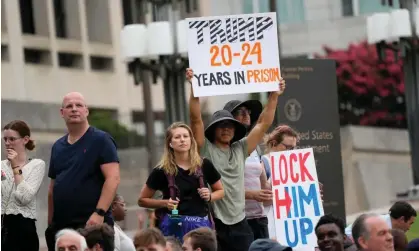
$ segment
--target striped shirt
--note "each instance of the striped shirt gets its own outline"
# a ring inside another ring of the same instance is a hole
[[[246,160],[245,165],[245,173],[244,171],[245,179],[245,191],[256,190],[261,190],[260,177],[262,173],[262,166],[260,162],[260,159],[258,155],[255,149]],[[254,200],[245,200],[245,212],[248,219],[260,218],[265,216],[264,211],[263,204]]]

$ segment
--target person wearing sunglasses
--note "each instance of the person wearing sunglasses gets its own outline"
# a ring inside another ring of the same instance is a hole
[[[34,141],[30,138],[31,134],[29,126],[24,121],[18,120],[14,120],[4,126],[3,131],[3,137],[7,158],[1,162],[1,170],[4,174],[1,184],[2,205],[1,208],[2,225],[1,232],[1,250],[9,251],[24,251],[39,250],[39,242],[35,223],[37,216],[36,210],[37,206],[36,196],[38,192],[44,176],[45,170],[45,162],[40,159],[30,159],[26,152],[35,149]]]

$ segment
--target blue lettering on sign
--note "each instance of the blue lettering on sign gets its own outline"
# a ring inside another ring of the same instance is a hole
[[[296,187],[293,187],[291,188],[292,192],[292,197],[294,212],[294,217],[299,217],[299,213],[298,200],[294,198],[297,198],[296,189]],[[288,218],[290,218],[289,216]]]
[[[284,187],[284,191],[288,194],[290,194],[292,198],[291,198],[293,210],[289,210],[287,217],[288,219],[285,220],[284,225],[287,245],[291,247],[295,247],[299,244],[305,245],[308,244],[308,240],[307,236],[313,233],[314,229],[313,223],[311,219],[306,217],[305,206],[309,206],[313,208],[314,213],[314,217],[320,216],[320,206],[316,186],[314,183],[309,185],[307,193],[302,185]],[[290,233],[295,233],[291,236]],[[277,204],[279,202],[277,199]]]
[[[309,218],[298,218],[300,219],[286,220],[285,223],[285,230],[287,245],[292,248],[297,246],[299,242],[300,236],[301,238],[301,243],[305,245],[306,244],[308,243],[307,238],[307,236],[313,232],[313,228],[314,228],[312,220]],[[294,240],[290,240],[290,232],[294,232]],[[290,225],[292,221],[292,229],[288,229],[290,228],[289,223]]]
[[[315,216],[320,216],[320,208],[318,198],[318,196],[315,184],[311,184],[308,192],[307,195],[301,186],[298,187],[299,202],[300,206],[300,213],[301,217],[305,217],[305,211],[304,202],[308,204],[309,206],[312,201],[313,203],[314,212]]]

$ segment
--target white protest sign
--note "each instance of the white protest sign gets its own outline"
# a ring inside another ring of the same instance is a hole
[[[252,14],[191,18],[187,18],[189,67],[193,69],[195,76],[192,81],[194,97],[246,93],[279,91],[280,68],[278,48],[277,27],[276,13],[260,13]]]
[[[276,238],[280,244],[292,247],[295,251],[313,251],[317,244],[317,239],[314,229],[319,219],[324,213],[320,192],[314,157],[312,148],[270,153],[272,180],[272,188],[273,192]]]

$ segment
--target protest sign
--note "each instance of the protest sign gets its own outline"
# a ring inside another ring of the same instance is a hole
[[[276,13],[259,13],[253,14],[193,18],[187,18],[189,67],[194,70],[194,76],[192,84],[195,97],[258,92],[279,91],[280,73]]]
[[[270,153],[272,180],[272,186],[273,194],[276,236],[279,243],[293,248],[293,250],[300,251],[313,250],[317,245],[317,239],[314,229],[320,217],[324,214],[313,152],[312,148],[296,150]]]
[[[323,205],[326,213],[332,213],[344,220],[346,219],[345,204],[345,198],[343,176],[338,103],[338,87],[336,75],[336,63],[334,60],[322,59],[285,59],[281,61],[281,71],[282,77],[287,81],[287,87],[284,93],[278,100],[278,109],[280,122],[289,125],[298,131],[300,139],[298,145],[301,148],[313,148],[317,172],[320,181],[324,186],[325,193],[323,198],[324,202]]]

